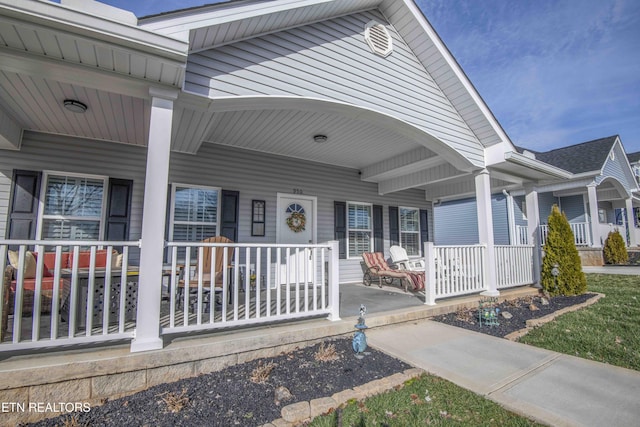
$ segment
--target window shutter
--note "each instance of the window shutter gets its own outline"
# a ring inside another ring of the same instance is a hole
[[[428,230],[428,211],[426,210],[421,209],[420,212],[420,233],[421,241],[420,252],[422,252],[423,251],[424,243],[428,241],[429,237]]]
[[[38,200],[40,191],[41,173],[35,171],[15,170],[13,176],[13,188],[11,194],[7,238],[12,239],[32,240],[36,238],[36,231],[38,208]]]
[[[221,229],[219,235],[226,237],[234,242],[238,242],[238,229],[239,207],[239,191],[222,190],[221,211]]]
[[[374,248],[374,252],[384,252],[383,224],[383,206],[379,205],[373,205],[373,209],[372,213],[373,217],[373,226]]]
[[[108,186],[108,199],[105,235],[105,240],[118,241],[125,241],[129,239],[131,206],[133,182],[132,180],[118,179],[110,178]]]
[[[339,259],[346,259],[346,214],[346,202],[334,201],[334,237],[339,243]]]
[[[399,245],[400,238],[399,233],[399,212],[398,207],[394,206],[389,206],[389,228],[390,246]]]

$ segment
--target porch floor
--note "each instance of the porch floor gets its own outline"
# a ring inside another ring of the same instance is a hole
[[[460,308],[477,306],[480,295],[472,295],[441,300],[434,306],[424,305],[424,294],[405,292],[395,286],[367,287],[361,284],[345,284],[340,286],[341,320],[330,322],[323,317],[236,329],[227,329],[187,336],[165,337],[165,347],[159,350],[136,353],[130,352],[130,342],[112,343],[107,347],[77,348],[52,352],[31,352],[23,354],[0,354],[0,374],[3,378],[2,390],[41,385],[128,372],[147,371],[147,378],[154,377],[148,372],[154,370],[163,371],[163,381],[168,382],[220,369],[226,366],[262,357],[270,357],[295,348],[310,345],[329,337],[353,334],[361,303],[367,307],[366,324],[371,328],[412,321],[454,311]],[[501,291],[501,299],[508,299],[538,292],[534,288],[527,286]],[[166,372],[179,366],[179,374],[171,375]],[[155,384],[148,383],[142,389]]]

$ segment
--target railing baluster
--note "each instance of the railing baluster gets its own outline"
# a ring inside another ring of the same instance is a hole
[[[234,287],[233,294],[233,317],[234,321],[237,321],[239,316],[238,296],[239,290],[239,247],[234,247],[234,259],[236,260],[234,263],[234,278],[233,283]]]
[[[265,287],[266,293],[266,317],[271,317],[271,273],[272,275],[271,266],[272,266],[271,262],[272,248],[267,248],[266,271],[266,283]]]
[[[261,318],[261,286],[262,288],[261,271],[262,271],[261,266],[262,255],[260,247],[256,247],[256,254],[255,258],[256,262],[256,267],[254,272],[255,276],[255,282],[256,318]]]
[[[41,308],[42,285],[44,266],[44,248],[38,244],[35,248],[35,252],[39,255],[36,260],[35,287],[33,293],[32,318],[32,329],[31,340],[34,342],[39,340]]]
[[[196,313],[196,324],[199,325],[202,323],[202,307],[203,295],[204,261],[204,247],[199,247],[198,250],[197,288],[197,295],[195,311]]]
[[[216,251],[220,249],[224,251],[227,249],[225,248],[216,248],[215,246],[210,248],[211,249],[209,262],[211,267],[210,273],[209,288],[209,323],[214,323],[215,313],[216,287],[217,283],[217,276],[219,272],[216,269]],[[222,287],[224,288],[224,283],[222,283]],[[224,265],[222,267],[224,270]]]
[[[185,276],[183,290],[183,326],[188,326],[189,308],[189,304],[191,281],[191,267],[190,263],[191,255],[191,247],[186,247],[185,256],[185,268],[184,272]]]
[[[251,260],[250,247],[246,247],[245,252],[245,271],[243,283],[245,294],[245,320],[250,318],[250,293],[251,288],[250,283],[250,262]]]
[[[127,274],[129,270],[129,247],[124,245],[123,250],[122,263],[120,275],[120,289],[119,300],[118,323],[118,329],[119,333],[124,333],[125,323],[126,299],[127,293],[128,279]]]
[[[175,326],[175,312],[177,301],[177,285],[176,274],[178,270],[177,265],[178,249],[177,245],[171,248],[171,264],[170,293],[169,297],[170,307],[169,305],[170,313],[169,323],[171,328]],[[188,281],[188,276],[185,275],[184,280]]]

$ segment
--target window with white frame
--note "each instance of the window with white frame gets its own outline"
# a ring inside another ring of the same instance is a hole
[[[400,207],[399,210],[400,245],[406,250],[408,256],[420,256],[420,220],[419,209],[407,207]]]
[[[80,175],[45,171],[44,176],[41,216],[40,225],[38,234],[41,239],[70,240],[101,240],[103,236],[103,229],[106,200],[107,177],[97,176]]]
[[[218,235],[219,227],[219,203],[220,189],[215,187],[194,186],[178,184],[172,184],[170,224],[170,239],[174,241],[200,241]]]
[[[348,257],[353,258],[360,257],[363,253],[372,251],[372,204],[352,202],[347,202],[347,234],[348,240],[347,244],[348,250]]]

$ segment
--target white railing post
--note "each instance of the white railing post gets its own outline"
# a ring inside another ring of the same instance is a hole
[[[425,261],[424,259],[425,269],[425,305],[435,305],[436,291],[436,273],[435,252],[435,248],[433,242],[424,242],[424,252]]]
[[[329,253],[328,276],[328,297],[330,308],[330,312],[328,319],[332,321],[336,321],[340,320],[339,313],[339,241],[330,241],[328,242],[331,247]]]

